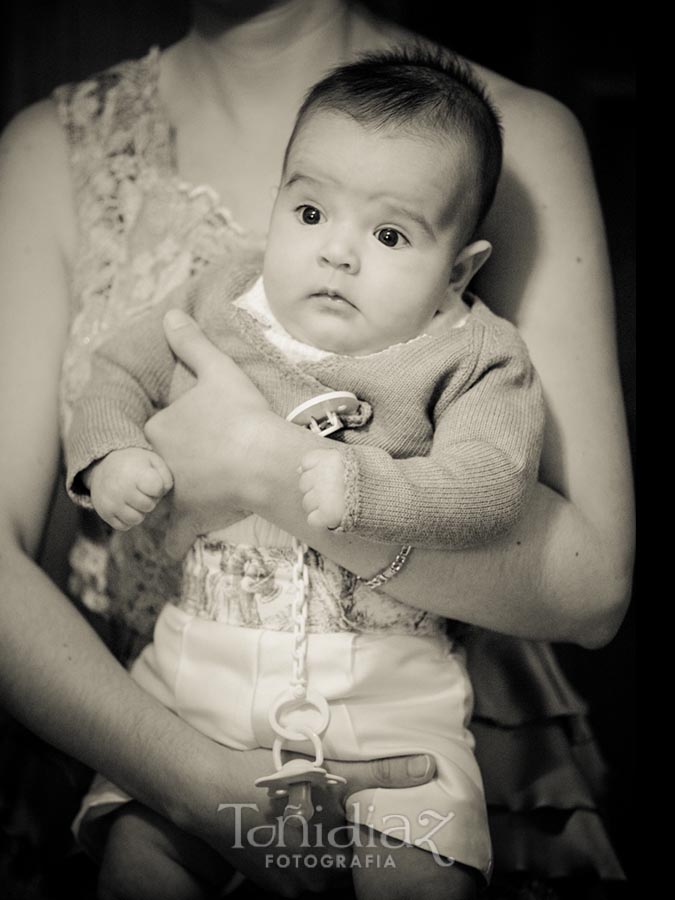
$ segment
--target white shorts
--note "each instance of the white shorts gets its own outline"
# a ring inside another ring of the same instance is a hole
[[[329,704],[330,722],[322,737],[326,759],[361,760],[420,753],[433,755],[438,773],[429,784],[401,789],[374,788],[347,795],[347,818],[472,867],[490,877],[491,850],[481,776],[473,752],[473,738],[467,728],[472,708],[472,691],[463,661],[444,636],[396,635],[344,632],[308,635],[307,669],[310,687],[324,696]],[[132,676],[139,685],[203,734],[234,749],[271,748],[275,735],[267,718],[270,706],[288,684],[291,674],[293,634],[239,627],[191,615],[168,603],[157,620],[154,642],[146,648],[132,668]],[[98,775],[73,826],[79,839],[87,847],[87,829],[104,813],[131,798]],[[310,742],[284,743],[284,747],[314,756]],[[251,785],[251,803],[259,789]]]

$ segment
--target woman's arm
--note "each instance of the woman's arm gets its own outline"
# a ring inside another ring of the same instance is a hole
[[[69,290],[66,261],[75,240],[65,144],[51,104],[43,103],[24,112],[11,124],[2,139],[0,161],[0,263],[3,297],[0,306],[0,415],[4,426],[0,430],[0,552],[2,571],[0,681],[2,702],[16,718],[45,739],[119,781],[132,794],[173,819],[185,817],[197,791],[188,786],[195,752],[213,761],[208,741],[185,726],[138,689],[83,619],[34,562],[59,463],[57,408],[61,360],[69,323]]]
[[[75,239],[66,149],[52,106],[44,102],[16,118],[0,141],[0,265],[3,296],[0,305],[0,564],[2,571],[2,595],[0,599],[0,701],[14,716],[41,737],[108,776],[135,797],[186,830],[196,833],[232,858],[233,824],[216,815],[216,803],[260,803],[262,817],[266,811],[263,793],[253,787],[254,779],[271,771],[271,755],[265,751],[243,754],[224,748],[194,730],[138,688],[77,611],[40,570],[31,557],[37,552],[59,462],[57,398],[61,361],[69,324],[67,264]],[[378,763],[330,765],[348,778],[353,788],[421,783],[431,776],[408,769],[409,760],[401,758],[384,767]],[[310,876],[301,869],[286,882],[293,890],[294,880]],[[333,824],[342,821],[336,805],[331,810]],[[259,881],[276,876],[258,869]]]
[[[389,593],[405,602],[496,631],[537,639],[572,641],[592,648],[610,640],[623,618],[630,590],[633,546],[632,493],[624,417],[617,369],[611,290],[602,222],[585,143],[570,113],[550,98],[512,86],[516,95],[500,99],[505,113],[507,170],[487,233],[498,249],[492,279],[485,291],[487,302],[519,324],[542,379],[549,411],[540,479],[523,517],[510,534],[483,548],[451,552],[415,550],[404,570],[386,586]],[[201,378],[197,388],[149,422],[148,435],[175,475],[179,528],[174,535],[176,547],[182,551],[194,533],[217,524],[219,503],[251,509],[279,524],[357,574],[370,575],[387,565],[398,549],[308,527],[297,488],[297,469],[302,455],[317,444],[314,437],[267,414],[264,402],[239,371],[218,360],[191,325],[167,333],[174,349]],[[199,477],[210,467],[209,495],[200,494]],[[215,484],[221,485],[222,497],[212,495]]]
[[[613,290],[603,221],[587,146],[578,122],[564,106],[543,94],[510,84],[496,101],[504,111],[505,141],[505,174],[485,235],[493,238],[495,251],[479,286],[491,308],[517,324],[543,382],[548,415],[540,478],[542,485],[535,500],[545,517],[535,516],[551,534],[542,548],[545,552],[541,589],[577,615],[580,642],[594,644],[609,641],[621,622],[630,596],[634,547],[633,494],[629,450],[617,355]],[[584,622],[588,616],[589,638],[584,640]]]

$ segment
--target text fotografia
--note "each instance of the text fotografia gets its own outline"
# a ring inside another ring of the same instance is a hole
[[[257,848],[293,849],[345,851],[355,847],[378,850],[375,854],[360,854],[352,860],[349,854],[300,854],[267,854],[265,864],[285,868],[347,867],[376,868],[396,867],[391,855],[384,856],[381,851],[407,845],[415,846],[430,852],[440,866],[453,866],[454,860],[440,854],[434,838],[444,826],[454,818],[454,812],[443,815],[430,809],[419,812],[415,824],[405,815],[387,815],[382,818],[377,830],[363,828],[353,822],[325,829],[321,822],[309,822],[301,816],[277,817],[263,824],[244,828],[243,810],[261,811],[256,803],[218,804],[217,813],[233,813],[234,819],[234,838],[233,849]],[[355,821],[367,820],[367,816],[361,817],[358,803],[352,806]],[[367,812],[372,813],[374,808],[369,805]],[[321,806],[317,804],[316,811],[321,812]]]
[[[318,867],[323,868],[349,869],[364,868],[396,868],[395,860],[391,854],[384,856],[377,854],[366,854],[362,857],[345,854],[339,854],[333,855],[325,854],[318,856],[314,854],[265,854],[265,868],[273,866],[280,869],[297,868],[313,869]]]

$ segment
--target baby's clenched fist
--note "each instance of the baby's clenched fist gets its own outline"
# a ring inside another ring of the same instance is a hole
[[[140,448],[129,448],[113,451],[90,467],[83,476],[84,484],[89,488],[93,507],[101,518],[117,530],[124,531],[142,522],[146,515],[154,509],[159,501],[173,486],[173,478],[162,458],[152,451]]]
[[[337,528],[343,520],[345,505],[344,468],[341,452],[331,449],[316,449],[302,457],[300,469],[301,474],[299,484],[303,497],[302,503],[310,525],[328,528]]]

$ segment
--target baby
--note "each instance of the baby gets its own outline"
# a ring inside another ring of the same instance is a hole
[[[325,391],[352,391],[361,402],[327,446],[305,455],[299,482],[310,524],[406,545],[398,565],[413,547],[466,547],[487,541],[514,524],[537,470],[543,420],[540,388],[520,336],[465,289],[492,249],[474,236],[493,199],[502,162],[501,132],[494,110],[469,68],[450,55],[414,50],[371,56],[333,72],[312,89],[301,108],[287,148],[262,268],[215,269],[169,300],[195,316],[212,341],[246,371],[280,416]],[[389,853],[388,830],[410,846],[395,856],[396,872],[362,864],[352,871],[358,897],[367,898],[384,889],[388,897],[473,897],[471,870],[490,875],[491,857],[484,798],[470,733],[471,691],[460,654],[446,634],[444,619],[393,600],[311,550],[305,556],[309,577],[307,668],[309,685],[327,699],[331,718],[322,738],[326,757],[354,760],[428,751],[436,759],[437,777],[425,786],[396,790],[373,789],[347,797],[347,819],[363,828],[371,846],[355,848],[355,854]],[[266,714],[289,678],[293,639],[294,556],[291,536],[254,515],[232,525],[233,515],[220,531],[199,538],[185,559],[182,597],[161,612],[153,640],[131,669],[138,683],[201,731],[233,748],[270,747],[275,737]],[[76,407],[67,442],[68,485],[77,502],[92,506],[115,529],[137,526],[172,486],[171,473],[143,436],[144,421],[188,386],[193,378],[172,356],[161,331],[166,305],[135,321],[96,356],[89,386]],[[108,782],[97,779],[77,822],[83,836],[98,807],[130,799]],[[312,745],[300,740],[285,747],[312,754]],[[396,565],[382,573],[381,583],[396,573]]]

